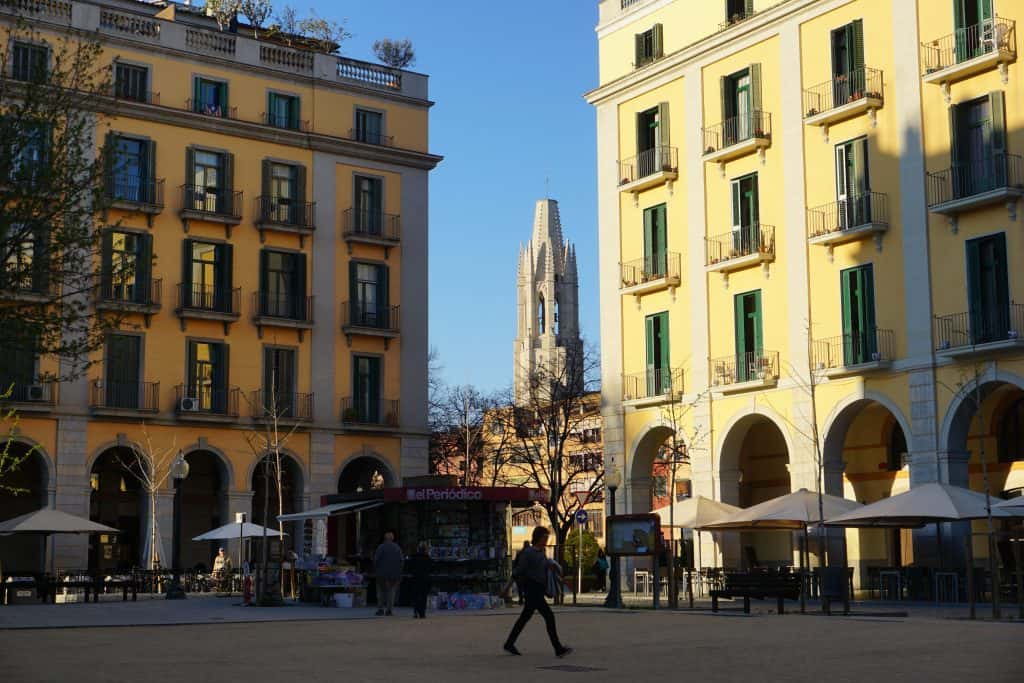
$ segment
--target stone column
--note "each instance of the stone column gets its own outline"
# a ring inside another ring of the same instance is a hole
[[[86,418],[78,416],[59,417],[57,429],[57,448],[54,456],[57,471],[56,486],[52,500],[55,508],[76,516],[89,518],[89,474],[86,468],[87,455]],[[64,534],[51,536],[50,551],[56,569],[86,569],[88,562],[88,536]]]
[[[742,563],[741,545],[740,534],[733,532],[719,534],[718,550],[720,562],[719,566],[732,567],[740,567]],[[740,470],[737,468],[719,469],[719,500],[732,505],[739,505]]]

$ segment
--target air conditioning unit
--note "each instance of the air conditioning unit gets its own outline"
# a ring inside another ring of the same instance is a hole
[[[179,412],[199,412],[199,402],[197,398],[191,397],[182,397],[179,402]]]
[[[45,400],[45,391],[43,385],[37,384],[28,385],[27,390],[27,399],[30,401],[41,401]]]

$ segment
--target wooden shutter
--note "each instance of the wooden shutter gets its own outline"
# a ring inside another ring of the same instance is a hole
[[[659,144],[663,146],[670,146],[670,131],[669,106],[668,102],[658,103],[658,130]],[[668,160],[663,156],[661,160],[662,164],[667,163]],[[661,163],[659,166],[656,170],[661,170]]]
[[[301,203],[306,203],[307,168],[303,165],[297,165],[295,168],[295,200]],[[304,214],[301,219],[305,220],[306,216]]]
[[[222,157],[224,179],[222,187],[226,210],[233,215],[241,213],[241,207],[234,204],[234,155],[230,153],[224,153]]]
[[[643,231],[643,242],[644,270],[649,272],[653,265],[654,229],[654,211],[651,207],[644,211],[643,222],[644,220]]]
[[[196,397],[197,377],[196,369],[197,355],[197,342],[189,341],[187,344],[187,363],[185,383],[185,397]]]
[[[217,291],[215,297],[217,304],[218,310],[226,312],[238,312],[231,309],[234,302],[232,287],[233,281],[233,245],[224,243],[216,245],[216,257],[218,269]]]
[[[646,367],[648,378],[654,377],[653,376],[656,365],[655,350],[655,316],[647,316],[645,321],[646,343]]]
[[[116,180],[114,172],[117,158],[117,141],[119,136],[113,132],[107,132],[104,145],[105,177],[105,185],[108,198],[116,198]]]
[[[669,371],[670,365],[670,343],[668,321],[668,313],[661,313],[656,316],[658,319],[658,326],[660,349],[659,361],[663,376]],[[661,382],[663,391],[665,382]]]
[[[101,298],[111,295],[113,277],[112,268],[112,240],[113,232],[109,230],[104,230],[101,236],[101,289],[100,294]]]
[[[190,307],[192,303],[193,282],[192,277],[192,263],[193,241],[186,238],[183,243],[182,272],[182,282],[181,287],[182,291],[179,297],[181,306]]]
[[[295,254],[295,286],[293,291],[302,308],[301,310],[304,315],[307,311],[306,305],[307,287],[307,259],[304,253]]]
[[[735,99],[732,95],[731,80],[729,77],[723,76],[720,80],[721,114],[724,122],[735,115]]]
[[[634,66],[637,67],[641,66],[644,62],[644,33],[640,33],[635,35],[635,55]]]
[[[763,354],[763,318],[761,290],[756,290],[752,294],[754,305],[754,314],[753,318],[754,322],[754,349],[756,354]]]
[[[147,140],[144,145],[145,163],[146,161],[145,171],[146,175],[143,181],[143,197],[145,202],[152,203],[156,203],[156,141],[152,140]]]
[[[762,111],[762,101],[761,64],[754,63],[749,66],[750,83],[751,101],[751,108],[754,112],[758,112]],[[755,128],[757,128],[760,122],[755,118]]]
[[[752,16],[754,12],[754,0],[745,0],[744,7],[745,17]]]
[[[734,295],[734,318],[735,340],[735,354],[737,358],[737,370],[741,377],[745,377],[746,375],[744,367],[745,363],[745,354],[747,347],[745,324],[745,294]]]
[[[192,111],[195,112],[202,112],[201,97],[201,79],[198,77],[193,77],[193,88]]]
[[[299,123],[300,117],[300,97],[291,97],[289,100],[289,105],[288,109],[289,113],[289,127],[297,131],[300,127]]]
[[[140,303],[151,303],[151,275],[153,253],[152,246],[152,235],[148,233],[137,234],[136,272],[135,276],[136,288],[136,301]]]
[[[1002,329],[997,330],[1000,336],[1008,332],[1011,325],[1009,318],[1010,302],[1008,287],[1008,273],[1006,240],[1005,233],[1001,233],[990,238],[996,242],[995,249],[995,266],[997,309],[1003,323]]]
[[[980,246],[983,239],[975,239],[966,241],[966,274],[969,316],[972,328],[978,327],[976,321],[981,315],[983,308],[981,278],[981,253]]]
[[[653,57],[656,59],[660,58],[664,55],[663,36],[663,26],[661,23],[657,23],[652,27],[653,45]]]
[[[852,154],[852,159],[854,171],[854,194],[862,198],[870,189],[868,170],[868,142],[866,137],[853,142],[849,147]]]
[[[853,292],[857,286],[855,281],[857,269],[847,269],[840,272],[841,280],[841,299],[842,321],[842,333],[844,337],[844,350],[848,345],[846,340],[851,338],[853,330],[853,302],[852,304]]]
[[[874,290],[873,281],[873,265],[869,264],[861,268],[861,298],[863,303],[864,323],[864,327],[869,339],[875,338],[873,332],[876,326]]]
[[[851,73],[858,74],[856,78],[864,80],[861,70],[865,67],[863,21],[860,19],[855,19],[849,26],[849,38],[848,49],[850,57],[850,63]],[[865,84],[864,82],[859,82],[859,89],[863,91]]]
[[[387,266],[381,265],[377,267],[378,273],[378,296],[377,294],[378,307],[383,311],[387,311],[389,307],[389,272]]]
[[[742,209],[741,204],[742,200],[741,185],[741,180],[734,180],[731,182],[732,192],[732,228],[734,232],[739,230],[742,226]]]
[[[266,119],[265,123],[268,125],[279,125],[276,118],[275,103],[276,98],[275,93],[267,91],[266,110]]]
[[[259,253],[259,276],[258,280],[259,284],[259,313],[264,314],[268,307],[267,303],[269,295],[268,291],[269,259],[268,251],[262,248]]]
[[[952,103],[949,107],[950,135],[950,153],[952,166],[957,166],[959,162],[959,148],[962,136],[959,127],[959,105]]]
[[[353,324],[359,321],[359,305],[357,293],[357,263],[353,261],[349,261],[349,307],[350,318],[349,323]]]
[[[262,170],[262,175],[261,194],[265,197],[270,197],[272,194],[272,162],[268,159],[264,159],[261,164]]]
[[[759,226],[759,189],[758,174],[755,173],[750,176],[751,184],[751,222],[753,226]]]
[[[195,148],[189,145],[185,150],[185,171],[186,199],[190,200],[193,194],[196,181],[195,172]],[[191,201],[186,201],[186,206],[193,209]]]
[[[994,17],[993,12],[992,0],[979,0],[979,17],[981,22],[985,22],[990,20]]]
[[[222,117],[229,118],[228,86],[227,82],[222,82],[217,85],[220,103],[222,110]]]
[[[1007,138],[1005,108],[1005,97],[1003,91],[992,91],[989,96],[992,126],[991,140],[992,152],[996,167],[1005,169],[1006,139]],[[1005,182],[1005,172],[999,180]]]

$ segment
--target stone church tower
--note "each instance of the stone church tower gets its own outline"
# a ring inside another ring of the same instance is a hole
[[[575,248],[563,239],[557,200],[546,199],[537,201],[532,238],[528,244],[520,246],[518,270],[518,323],[514,351],[515,402],[520,405],[526,402],[528,380],[537,371],[546,368],[545,373],[559,374],[563,371],[550,368],[565,368],[566,358],[582,358],[579,322],[578,274]],[[573,380],[582,385],[582,375]]]

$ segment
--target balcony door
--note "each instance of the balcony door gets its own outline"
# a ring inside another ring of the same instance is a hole
[[[670,352],[668,318],[668,312],[656,313],[645,318],[646,346],[646,382],[647,396],[660,396],[668,393],[670,389]]]
[[[219,414],[226,413],[227,403],[227,346],[219,343],[203,342],[190,342],[188,349],[187,396],[197,400],[199,410]]]
[[[653,279],[667,276],[666,205],[662,204],[644,210],[644,274]]]
[[[353,408],[360,423],[377,424],[381,422],[381,361],[380,357],[364,356],[355,356],[353,361],[354,365],[353,380]]]
[[[382,209],[383,188],[381,179],[362,176],[355,176],[355,214],[356,224],[360,231],[373,235],[380,235],[382,231],[383,214]]]
[[[106,408],[140,409],[141,357],[141,337],[136,335],[113,334],[108,336],[106,341],[104,390]]]
[[[833,87],[833,106],[838,107],[864,96],[865,91],[863,22],[858,19],[831,32]]]
[[[865,224],[871,221],[870,190],[867,160],[868,156],[867,137],[835,145],[836,165],[836,192],[839,227],[845,229]]]
[[[841,271],[841,292],[844,365],[850,366],[873,361],[877,352],[877,334],[875,320],[875,308],[873,282],[873,265],[867,265]]]
[[[209,243],[185,239],[184,248],[186,262],[185,266],[182,302],[185,307],[224,312],[232,312],[232,245],[223,243]]]
[[[275,347],[264,347],[263,408],[269,416],[276,412],[278,417],[295,417],[295,409],[296,353],[294,349],[290,349]]]
[[[987,48],[983,40],[989,36],[994,15],[991,0],[953,0],[955,31],[954,35],[956,58],[958,63],[983,54]]]
[[[261,262],[260,275],[261,280],[260,293],[261,298],[260,315],[292,319],[305,319],[305,290],[306,273],[305,254],[270,250],[262,250],[260,257]]]
[[[758,178],[756,173],[732,181],[732,216],[733,252],[730,257],[742,256],[751,253],[759,247],[759,201]]]
[[[226,202],[224,183],[224,162],[223,155],[214,152],[195,150],[192,174],[193,178],[193,209],[213,213],[223,213]]]
[[[352,324],[368,327],[382,327],[386,326],[388,294],[387,289],[387,270],[385,266],[370,263],[352,262],[350,266],[350,283]]]
[[[971,344],[980,344],[1007,339],[1011,326],[1006,244],[1005,234],[999,234],[967,241],[967,276]]]
[[[763,336],[761,292],[757,291],[736,295],[734,299],[735,315],[735,329],[736,369],[738,383],[757,379],[763,353]]]

